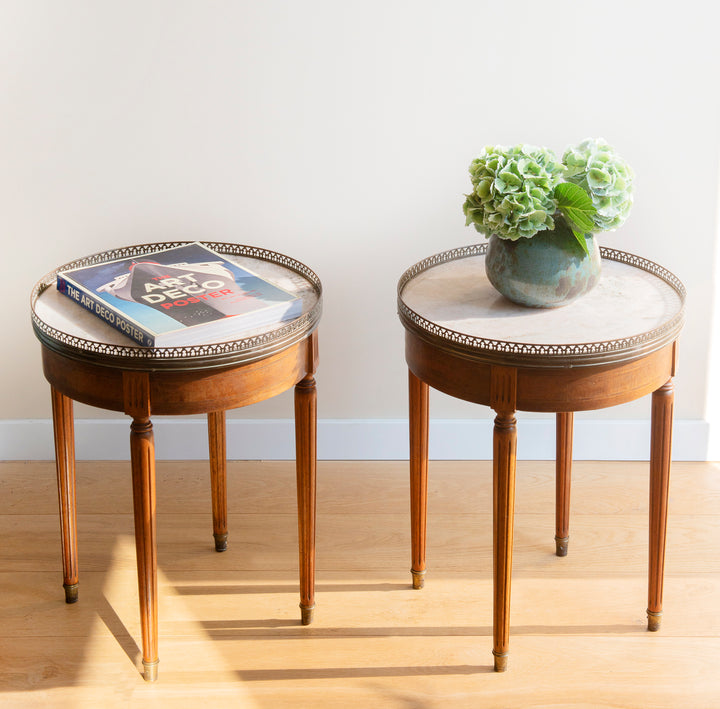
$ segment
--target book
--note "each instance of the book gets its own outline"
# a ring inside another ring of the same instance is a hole
[[[189,346],[203,342],[240,337],[242,332],[277,322],[281,323],[299,316],[302,306],[299,298],[198,242],[149,253],[59,272],[57,276],[57,290],[140,344],[149,347]]]

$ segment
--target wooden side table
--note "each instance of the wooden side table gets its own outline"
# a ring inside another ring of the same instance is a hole
[[[648,630],[658,630],[661,618],[673,402],[673,383],[677,358],[677,340],[684,321],[685,288],[668,270],[634,255],[602,247],[603,269],[600,284],[590,293],[564,308],[538,310],[515,305],[495,291],[486,278],[484,268],[485,243],[436,254],[412,267],[401,278],[398,285],[398,310],[405,332],[405,355],[409,370],[412,575],[415,589],[424,584],[428,445],[428,390],[430,386],[451,396],[491,407],[496,412],[493,437],[494,670],[505,671],[508,657],[516,451],[516,410],[556,413],[556,554],[568,554],[573,413],[621,404],[652,393],[650,469],[650,514]]]
[[[216,551],[227,549],[226,446],[225,411],[259,402],[294,387],[299,538],[301,623],[311,623],[314,605],[316,428],[316,388],[314,376],[318,360],[317,327],[321,315],[322,289],[318,277],[306,266],[282,254],[238,244],[206,243],[211,248],[302,298],[302,312],[295,320],[242,333],[242,339],[204,343],[190,347],[148,348],[139,346],[61,294],[55,289],[56,270],[46,276],[34,287],[31,303],[33,327],[41,343],[44,374],[51,386],[61,525],[63,570],[66,601],[72,603],[78,600],[78,578],[73,417],[73,400],[106,409],[123,412],[131,417],[130,448],[143,654],[144,678],[150,681],[157,679],[158,643],[154,441],[151,415],[208,414],[213,524]],[[64,270],[147,253],[185,243],[179,242],[135,246],[94,255],[59,267]]]

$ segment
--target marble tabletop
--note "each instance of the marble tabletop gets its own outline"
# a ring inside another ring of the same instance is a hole
[[[203,242],[229,259],[301,298],[302,304],[301,316],[289,322],[270,324],[251,330],[243,330],[241,338],[211,340],[195,346],[155,348],[141,346],[59,292],[55,285],[57,271],[125,257],[131,250],[137,255],[177,245],[181,242],[140,245],[101,253],[62,266],[42,278],[34,287],[31,298],[31,311],[34,329],[39,339],[48,346],[79,357],[120,359],[143,366],[151,359],[180,366],[184,363],[194,366],[217,366],[254,359],[285,347],[307,335],[319,321],[321,311],[322,289],[318,277],[303,264],[276,252],[237,244]]]
[[[489,282],[484,269],[485,243],[442,253],[417,264],[403,275],[398,286],[398,309],[404,325],[415,332],[447,343],[449,347],[479,356],[515,352],[526,362],[576,364],[615,361],[658,348],[677,335],[683,324],[685,289],[675,276],[662,267],[634,255],[602,248],[602,275],[599,283],[592,291],[569,304],[558,308],[531,308],[515,304],[497,292]]]

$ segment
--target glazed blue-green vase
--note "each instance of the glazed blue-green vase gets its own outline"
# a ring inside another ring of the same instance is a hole
[[[521,238],[514,241],[490,235],[485,261],[486,274],[492,285],[502,294],[512,301],[525,306],[540,308],[552,308],[565,305],[590,291],[600,281],[601,259],[598,245],[593,237],[587,238],[589,255],[583,250],[564,221],[558,219],[554,230],[542,231],[530,238]]]

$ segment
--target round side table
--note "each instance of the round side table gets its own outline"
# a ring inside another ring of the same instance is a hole
[[[648,630],[659,630],[661,617],[673,403],[673,383],[677,358],[677,340],[684,321],[685,287],[672,273],[654,263],[628,253],[602,248],[602,278],[594,290],[569,305],[555,309],[534,309],[516,305],[493,290],[484,271],[485,243],[440,253],[416,264],[403,274],[398,285],[398,311],[405,330],[405,353],[409,374],[411,507],[413,587],[421,588],[424,582],[428,452],[428,392],[429,386],[457,398],[491,407],[495,412],[493,443],[494,667],[497,672],[507,669],[516,457],[516,410],[556,413],[556,555],[565,557],[568,548],[573,412],[614,406],[652,393],[650,468],[650,513]]]
[[[261,401],[295,387],[295,425],[299,536],[301,623],[311,623],[314,605],[316,430],[316,388],[314,376],[318,360],[317,327],[321,315],[322,291],[320,280],[308,267],[286,256],[255,247],[212,242],[205,245],[301,298],[301,314],[291,321],[242,332],[242,339],[206,342],[188,347],[148,348],[137,344],[57,291],[55,284],[57,271],[88,266],[112,260],[143,255],[190,242],[175,242],[133,246],[97,254],[65,265],[41,279],[32,292],[31,311],[34,331],[41,343],[44,374],[51,387],[60,512],[64,584],[67,603],[78,601],[78,583],[73,400],[130,415],[130,445],[144,672],[145,680],[157,679],[158,642],[154,440],[151,415],[208,414],[213,526],[216,550],[223,551],[227,545],[226,452],[225,411]]]

